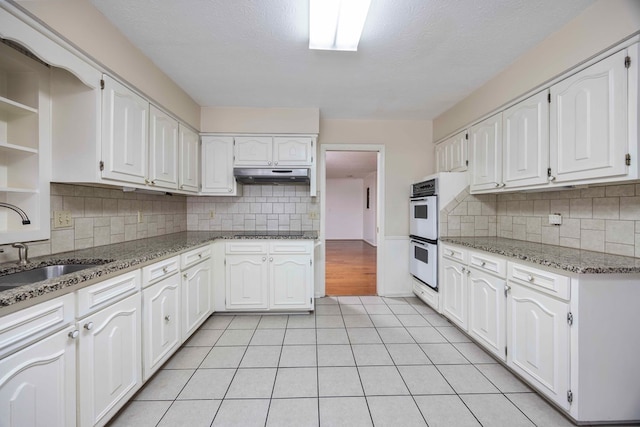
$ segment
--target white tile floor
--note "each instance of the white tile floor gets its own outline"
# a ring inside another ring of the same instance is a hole
[[[447,321],[416,298],[342,297],[316,299],[316,314],[282,315],[213,315],[132,400],[112,422],[112,426],[297,426],[473,426],[569,426],[574,425],[510,373]]]

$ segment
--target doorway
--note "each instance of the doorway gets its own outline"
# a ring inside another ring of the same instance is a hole
[[[377,295],[381,293],[379,288],[380,278],[379,264],[380,254],[380,185],[383,168],[380,167],[383,147],[375,146],[332,145],[322,147],[321,190],[321,238],[324,242],[325,260],[324,282],[326,295]]]

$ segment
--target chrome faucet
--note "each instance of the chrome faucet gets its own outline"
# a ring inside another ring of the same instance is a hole
[[[26,265],[28,262],[28,246],[24,243],[15,243],[11,245],[13,248],[17,248],[18,250],[19,259],[17,263],[19,265]]]
[[[4,207],[13,210],[20,215],[20,216],[22,220],[22,224],[25,225],[31,224],[31,223],[27,215],[23,210],[16,206],[8,203],[2,202],[0,202],[0,207]]]

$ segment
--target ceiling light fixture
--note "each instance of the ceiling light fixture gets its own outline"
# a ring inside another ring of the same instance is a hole
[[[310,24],[309,49],[356,51],[367,15],[371,0],[310,0]]]

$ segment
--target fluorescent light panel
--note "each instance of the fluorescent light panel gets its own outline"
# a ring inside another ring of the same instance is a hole
[[[366,18],[371,0],[310,0],[310,28],[309,49],[356,51]]]

